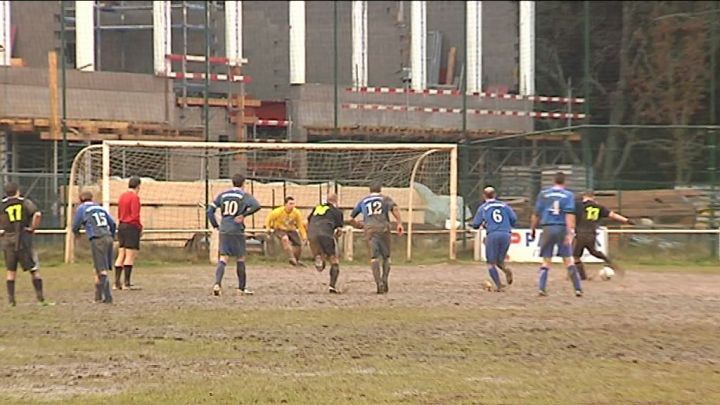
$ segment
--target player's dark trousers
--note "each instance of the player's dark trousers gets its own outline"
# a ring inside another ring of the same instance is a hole
[[[586,280],[587,276],[581,258],[585,249],[593,256],[602,260],[608,265],[612,265],[610,260],[603,252],[596,250],[596,235],[593,233],[578,233],[574,242],[573,256],[575,257],[576,267],[582,280]]]

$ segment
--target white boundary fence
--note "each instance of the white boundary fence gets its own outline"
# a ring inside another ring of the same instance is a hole
[[[701,234],[713,235],[717,235],[716,247],[717,257],[720,261],[720,229],[644,229],[630,228],[614,229],[600,228],[598,235],[598,248],[605,253],[608,253],[608,239],[611,234],[625,234],[668,235]],[[529,229],[515,229],[513,234],[518,234],[512,241],[510,253],[511,262],[539,262],[540,260],[537,256],[537,241],[541,233],[539,228],[535,241],[528,241]],[[479,261],[484,260],[484,247],[482,242],[484,237],[484,230],[472,231],[473,236],[473,257],[475,261]],[[583,258],[583,262],[600,262],[593,257],[586,254]],[[513,250],[515,249],[517,260],[513,259]]]

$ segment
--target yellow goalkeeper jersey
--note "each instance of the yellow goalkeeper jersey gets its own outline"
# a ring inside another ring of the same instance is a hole
[[[267,229],[290,231],[298,231],[303,239],[307,239],[306,227],[302,215],[296,207],[289,214],[283,205],[272,210],[266,219],[266,223],[265,225]]]

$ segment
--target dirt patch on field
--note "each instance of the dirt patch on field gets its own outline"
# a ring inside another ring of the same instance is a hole
[[[18,291],[22,303],[17,308],[3,309],[0,333],[0,356],[7,360],[0,373],[0,397],[29,400],[81,398],[90,395],[109,396],[162,386],[164,381],[182,381],[247,373],[297,379],[387,376],[401,372],[398,364],[444,365],[452,372],[465,368],[478,355],[490,361],[514,361],[520,368],[533,364],[571,359],[661,364],[679,363],[709,365],[720,374],[720,340],[710,332],[720,324],[720,275],[638,272],[629,272],[621,279],[585,282],[585,297],[576,299],[562,269],[551,270],[549,298],[536,297],[536,266],[518,266],[514,284],[504,293],[483,292],[481,284],[487,278],[484,266],[431,265],[423,266],[398,266],[392,269],[389,295],[376,295],[370,270],[363,266],[342,266],[339,286],[344,294],[332,295],[327,292],[328,273],[305,268],[249,266],[248,279],[255,296],[239,296],[234,289],[236,281],[229,265],[222,297],[212,297],[213,268],[137,268],[134,278],[142,290],[115,292],[115,306],[92,305],[92,289],[88,275],[61,270],[46,275],[48,293],[59,305],[41,310],[30,303],[31,291]],[[466,383],[512,388],[512,378],[489,373],[464,377]],[[388,392],[390,400],[416,401],[427,393],[423,389],[405,388]]]

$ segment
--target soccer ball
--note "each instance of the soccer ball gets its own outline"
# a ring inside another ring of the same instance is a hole
[[[599,272],[599,276],[602,280],[607,281],[608,281],[613,278],[614,274],[615,276],[615,271],[611,268],[606,266],[602,268]]]

